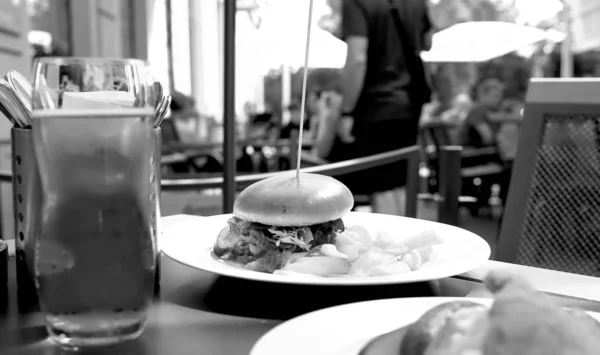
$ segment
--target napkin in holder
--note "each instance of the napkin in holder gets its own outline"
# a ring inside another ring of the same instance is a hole
[[[104,109],[115,108],[134,107],[135,99],[131,93],[123,91],[97,91],[95,92],[64,92],[62,95],[62,109],[86,109]]]

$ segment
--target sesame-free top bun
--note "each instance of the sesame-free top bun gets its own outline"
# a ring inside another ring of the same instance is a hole
[[[275,226],[307,226],[335,220],[344,216],[352,209],[354,202],[353,196],[349,189],[339,181],[325,175],[301,173],[299,183],[295,173],[286,173],[259,181],[251,185],[241,192],[234,203],[233,212],[236,217],[249,221]]]

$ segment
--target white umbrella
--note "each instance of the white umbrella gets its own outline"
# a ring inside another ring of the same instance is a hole
[[[266,26],[260,28],[257,32],[256,40],[251,45],[258,51],[256,54],[261,57],[261,61],[264,69],[280,68],[283,65],[294,68],[299,68],[304,66],[304,60],[306,41],[306,36],[305,32],[300,36],[290,36],[291,33],[286,31],[281,28],[271,28],[271,26]],[[309,58],[309,67],[314,68],[342,68],[345,64],[347,49],[346,43],[332,35],[328,32],[315,26],[311,31],[311,38]]]
[[[342,68],[345,64],[347,52],[347,44],[343,41],[339,39],[322,29],[316,27],[312,29],[309,57],[309,67],[314,68]],[[290,66],[296,68],[304,67],[305,47],[305,40],[295,43],[295,45],[288,47],[286,52],[282,55],[281,59]]]
[[[309,0],[269,0],[267,5],[261,7],[261,25],[254,35],[250,45],[256,49],[255,55],[261,57],[262,66],[266,70],[285,66],[297,69],[304,66]],[[315,1],[313,9],[313,25],[311,29],[311,39],[309,63],[309,67],[316,68],[340,68],[344,66],[346,57],[347,47],[345,43],[316,25],[317,19],[330,9],[324,1]]]
[[[504,22],[497,22],[482,21],[478,22],[467,22],[458,24],[437,33],[433,37],[432,47],[430,51],[421,53],[422,59],[427,62],[480,62],[493,59],[544,40],[561,40],[555,35],[533,27]]]

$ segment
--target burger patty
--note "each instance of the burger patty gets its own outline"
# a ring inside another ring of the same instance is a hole
[[[243,264],[245,268],[265,272],[272,272],[283,267],[292,260],[292,253],[303,252],[308,252],[318,246],[325,244],[334,244],[338,232],[343,231],[346,227],[341,219],[313,225],[300,227],[275,227],[253,222],[249,222],[239,218],[235,217],[228,220],[228,225],[220,232],[213,250],[220,259],[233,261]]]

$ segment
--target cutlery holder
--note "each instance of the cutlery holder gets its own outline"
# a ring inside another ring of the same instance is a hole
[[[36,163],[33,145],[33,137],[31,129],[15,128],[11,128],[11,141],[13,184],[13,205],[14,227],[15,251],[19,309],[23,311],[33,310],[37,308],[37,294],[33,278],[34,274],[34,258],[35,248],[34,241],[39,232],[37,221],[41,218],[42,195],[40,178]]]
[[[19,309],[27,311],[37,308],[37,294],[34,281],[34,267],[35,241],[41,233],[40,228],[41,212],[43,200],[41,182],[33,145],[33,133],[31,129],[13,128],[11,130],[12,158],[14,233],[16,252],[16,271],[19,300]],[[151,169],[148,173],[148,177],[151,181],[156,203],[151,215],[152,230],[156,241],[160,232],[161,154],[161,137],[160,128],[155,128],[153,132],[153,144],[154,150],[151,160]],[[159,293],[160,279],[160,258],[157,258],[157,267],[155,283],[155,292]],[[160,249],[156,247],[160,254]]]
[[[157,252],[155,280],[155,295],[159,295],[160,291],[160,273],[161,275],[160,260],[161,250],[159,240],[160,242],[160,235],[162,230],[161,225],[161,210],[160,206],[161,196],[161,181],[162,177],[161,154],[162,151],[161,146],[161,128],[154,128],[153,135],[154,143],[153,141],[154,152],[152,156],[153,165],[150,173],[150,177],[155,195],[155,208],[152,215],[151,222],[153,225],[153,232],[155,237],[156,249]]]

